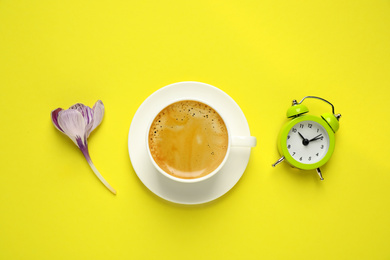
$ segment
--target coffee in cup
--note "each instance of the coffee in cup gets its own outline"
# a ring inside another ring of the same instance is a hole
[[[148,146],[150,154],[154,161],[162,171],[174,177],[181,179],[194,179],[203,177],[213,172],[221,165],[225,158],[229,147],[229,138],[227,126],[221,116],[211,107],[205,103],[194,100],[182,100],[170,104],[159,112],[150,125],[148,137]]]

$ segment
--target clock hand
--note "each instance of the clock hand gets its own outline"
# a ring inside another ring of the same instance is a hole
[[[303,140],[302,139],[302,143],[305,147],[306,146],[308,145],[310,141],[308,139],[304,138],[302,134],[299,132],[298,133]]]
[[[313,141],[324,138],[322,136],[322,134],[320,134],[315,137],[309,140],[309,142]]]

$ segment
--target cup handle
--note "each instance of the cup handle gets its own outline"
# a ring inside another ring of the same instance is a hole
[[[232,139],[232,146],[235,147],[255,147],[257,143],[257,141],[256,137],[250,136],[233,136]]]

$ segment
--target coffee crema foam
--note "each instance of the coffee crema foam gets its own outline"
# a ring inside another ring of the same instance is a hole
[[[161,169],[173,176],[185,179],[190,179],[202,177],[212,172],[221,164],[225,157],[228,146],[228,134],[226,126],[220,115],[211,107],[201,102],[189,100],[175,102],[162,110],[156,117],[152,123],[149,132],[149,149],[154,160]]]

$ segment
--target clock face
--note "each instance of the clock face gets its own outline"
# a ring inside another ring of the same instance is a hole
[[[320,124],[313,121],[308,120],[299,122],[292,127],[288,133],[286,143],[288,152],[294,160],[303,164],[313,164],[319,162],[327,153],[329,149],[329,136],[327,132],[324,127]]]

